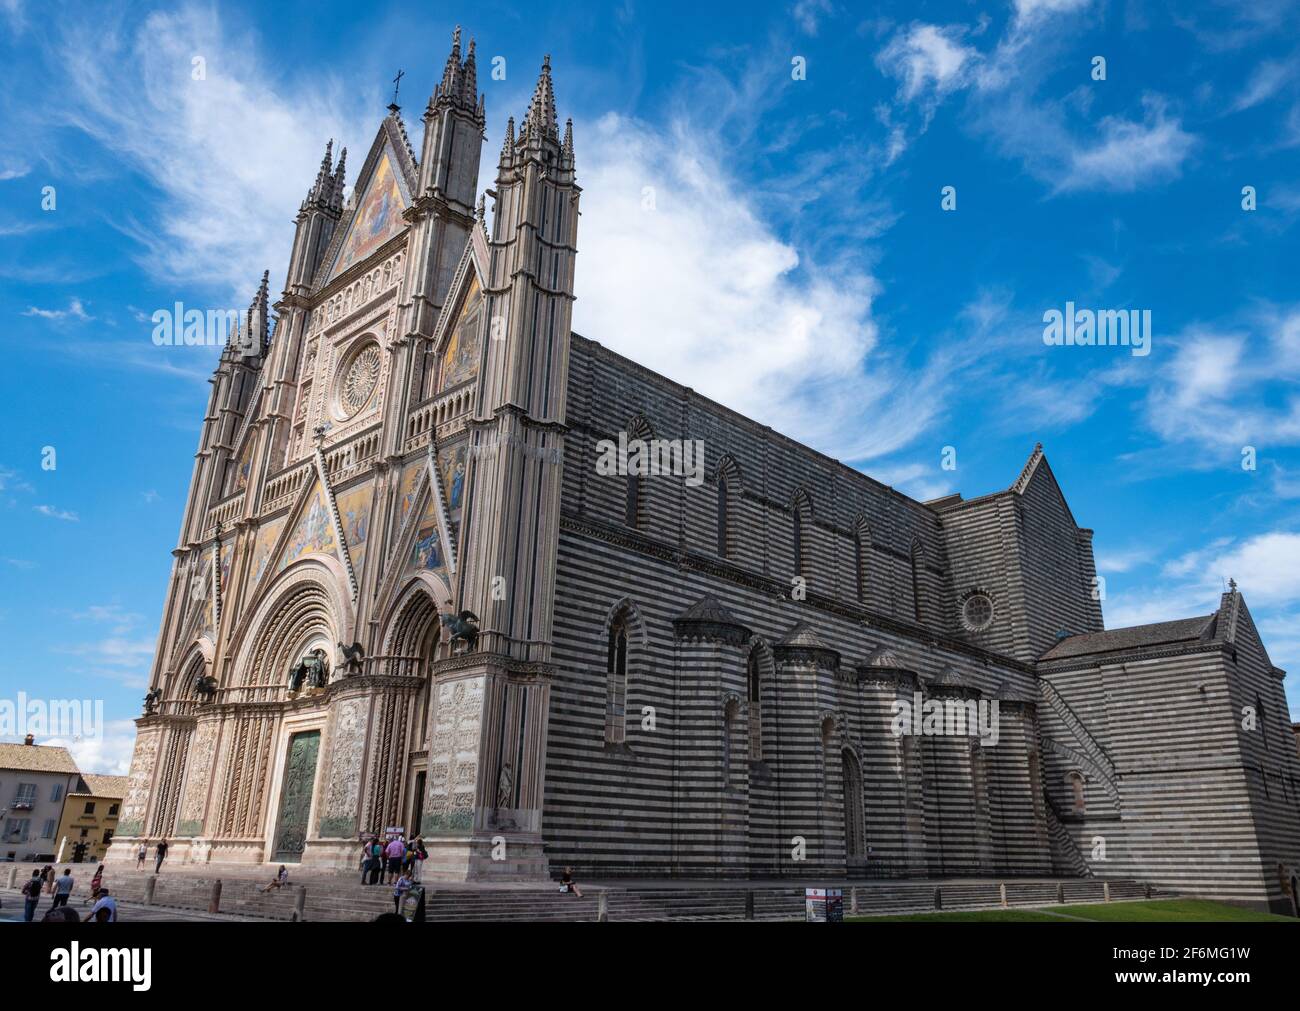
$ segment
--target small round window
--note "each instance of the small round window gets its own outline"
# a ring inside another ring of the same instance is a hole
[[[994,607],[991,598],[983,592],[976,592],[968,596],[962,605],[962,622],[968,630],[977,631],[985,629],[991,625],[994,615]]]

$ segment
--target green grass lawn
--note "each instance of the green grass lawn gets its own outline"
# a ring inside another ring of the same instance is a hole
[[[1051,911],[1035,909],[1004,909],[940,912],[896,916],[846,917],[853,922],[1046,922],[1066,923],[1081,920],[1092,922],[1248,922],[1271,921],[1297,923],[1295,918],[1256,911],[1209,901],[1184,899],[1107,903],[1049,907]]]

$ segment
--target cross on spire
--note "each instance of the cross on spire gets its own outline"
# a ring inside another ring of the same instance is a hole
[[[400,80],[404,76],[404,72],[400,67],[393,81],[395,86],[393,99],[392,103],[388,106],[389,110],[395,113],[400,109],[398,102],[398,95],[400,87]]]

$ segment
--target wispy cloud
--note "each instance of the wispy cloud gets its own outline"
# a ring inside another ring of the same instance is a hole
[[[1091,103],[1087,92],[1077,91],[1063,98],[1041,98],[1037,92],[1053,65],[1047,59],[1066,35],[1059,30],[1060,19],[1091,7],[1087,0],[1017,0],[1014,14],[1001,37],[983,51],[965,40],[976,33],[969,26],[915,23],[898,30],[875,57],[881,71],[899,81],[899,115],[914,107],[921,117],[910,129],[916,135],[926,130],[937,106],[948,97],[965,92],[968,129],[988,137],[1002,154],[1019,160],[1054,192],[1093,190],[1124,192],[1175,177],[1195,147],[1195,139],[1161,95],[1143,94],[1141,115],[1111,113],[1092,123],[1078,121]],[[906,128],[887,115],[896,153],[906,146]]]
[[[259,38],[245,32],[230,33],[215,8],[187,4],[171,11],[155,11],[133,26],[116,17],[61,19],[62,33],[49,57],[66,75],[67,98],[56,105],[69,125],[85,132],[164,195],[145,219],[116,218],[114,223],[140,244],[144,266],[158,278],[223,283],[242,298],[250,295],[263,268],[283,261],[292,238],[291,209],[297,207],[315,174],[325,140],[331,137],[362,147],[369,143],[375,124],[360,116],[360,96],[349,95],[337,83],[313,73],[300,87],[272,78],[268,56]],[[195,60],[202,60],[202,79],[197,79]]]
[[[44,504],[33,506],[35,511],[45,516],[63,521],[72,522],[78,522],[80,517],[74,512],[68,511]]]
[[[32,317],[37,317],[52,320],[74,319],[83,322],[89,322],[95,318],[87,313],[81,299],[72,297],[66,309],[45,309],[33,306],[24,311],[22,315]]]

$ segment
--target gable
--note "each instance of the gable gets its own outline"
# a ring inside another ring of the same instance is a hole
[[[460,303],[459,312],[448,328],[446,341],[441,358],[439,393],[461,384],[474,377],[478,371],[484,324],[482,308],[483,304],[482,292],[476,272],[471,269],[467,288]]]
[[[345,235],[329,272],[330,279],[365,258],[406,227],[402,215],[409,203],[405,195],[405,189],[391,148],[385,140],[380,147],[371,172],[365,182],[360,198],[354,201],[355,209],[348,223]]]
[[[337,495],[337,504],[353,569],[358,576],[362,573],[365,560],[373,496],[372,484],[367,483]]]
[[[296,524],[284,546],[276,571],[281,571],[300,558],[309,554],[319,554],[336,555],[338,546],[324,491],[317,480],[303,506]]]

